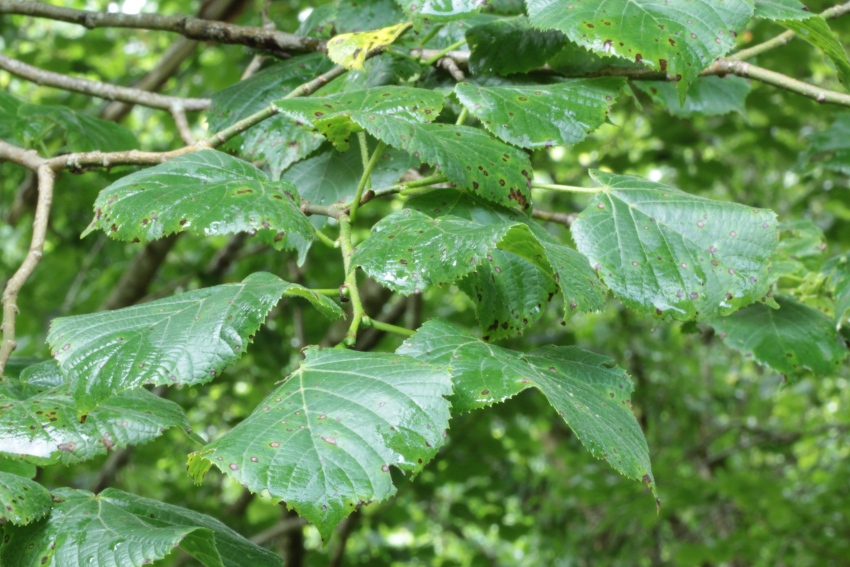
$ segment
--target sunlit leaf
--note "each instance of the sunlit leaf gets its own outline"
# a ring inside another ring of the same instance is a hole
[[[332,61],[350,70],[355,69],[364,69],[364,63],[368,54],[373,50],[390,45],[409,27],[405,23],[373,31],[342,34],[336,36],[327,42],[328,55]]]
[[[420,30],[425,22],[443,22],[466,18],[478,12],[480,8],[487,4],[487,0],[396,0],[403,10],[413,18],[415,29]]]

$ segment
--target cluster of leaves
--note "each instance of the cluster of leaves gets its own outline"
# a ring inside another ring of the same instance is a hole
[[[554,70],[644,65],[669,73],[677,81],[640,83],[651,100],[682,116],[722,114],[740,108],[750,86],[742,79],[696,78],[701,70],[734,47],[734,39],[753,16],[778,21],[823,50],[846,80],[850,64],[824,21],[793,2],[613,2],[600,19],[594,2],[528,1],[526,15],[508,19],[480,12],[478,3],[401,3],[354,15],[346,2],[329,3],[306,18],[301,34],[334,32],[327,57],[317,54],[293,57],[215,94],[207,119],[213,133],[272,104],[276,113],[221,149],[194,152],[120,178],[99,193],[89,229],[123,241],[145,243],[182,231],[207,236],[246,232],[278,250],[294,249],[303,264],[316,237],[348,218],[306,217],[307,204],[348,208],[367,184],[377,194],[418,193],[375,224],[363,242],[343,242],[354,249],[344,262],[397,293],[420,294],[435,286],[458,286],[474,303],[481,339],[443,318],[426,322],[392,354],[309,347],[300,366],[236,427],[188,456],[190,474],[199,481],[213,465],[254,492],[264,491],[315,524],[326,541],[341,520],[360,506],[395,494],[390,467],[418,475],[444,444],[452,415],[488,407],[535,386],[593,456],[656,490],[647,443],[631,407],[632,379],[613,360],[577,347],[546,346],[526,353],[490,344],[522,333],[542,319],[548,303],[560,296],[562,324],[579,312],[594,314],[604,309],[609,292],[636,313],[716,330],[728,346],[792,379],[806,372],[830,377],[849,354],[842,332],[850,315],[850,256],[824,257],[824,234],[810,221],[779,222],[771,210],[700,197],[654,181],[604,170],[590,171],[596,186],[577,189],[593,196],[570,227],[572,242],[554,235],[533,216],[532,189],[571,189],[534,181],[533,150],[578,143],[605,123],[617,99],[630,88],[618,77],[566,79],[531,72],[547,63]],[[209,287],[124,309],[55,319],[47,339],[55,361],[12,365],[0,385],[0,417],[6,429],[0,449],[17,466],[79,463],[113,449],[151,440],[173,426],[196,439],[180,406],[152,395],[143,387],[207,384],[243,355],[271,309],[284,297],[302,298],[331,321],[344,313],[327,295],[260,271],[238,282]],[[0,550],[3,565],[86,563],[107,545],[119,565],[162,559],[176,544],[207,565],[278,564],[275,558],[206,516],[114,490],[95,495],[70,489],[46,490],[27,478],[26,467],[0,473],[7,537]],[[4,94],[0,101],[0,138],[38,149],[52,128],[62,128],[66,151],[133,148],[136,140],[124,129],[60,107],[30,105]],[[410,56],[415,48],[445,48],[465,39],[470,47],[468,80],[454,86]],[[837,172],[850,170],[847,120],[812,138],[810,160]],[[331,59],[351,70],[307,98],[282,97],[332,67]],[[398,183],[411,167],[442,187],[418,190]],[[501,46],[518,45],[509,58]]]

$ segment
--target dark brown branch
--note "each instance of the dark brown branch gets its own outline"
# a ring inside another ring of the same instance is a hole
[[[81,25],[89,29],[108,27],[165,31],[177,33],[189,39],[211,41],[227,44],[238,44],[258,49],[304,52],[321,51],[326,48],[323,40],[255,27],[249,27],[185,16],[169,16],[152,13],[126,14],[122,13],[93,12],[60,7],[37,1],[0,0],[0,14],[14,14],[51,19]]]

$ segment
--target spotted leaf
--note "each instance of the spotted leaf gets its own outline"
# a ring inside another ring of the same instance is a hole
[[[363,70],[366,57],[372,50],[379,49],[392,44],[404,31],[408,29],[409,24],[399,24],[394,26],[383,28],[378,30],[358,33],[349,33],[337,35],[328,41],[327,45],[328,55],[332,61],[350,70],[355,69]]]
[[[48,514],[53,503],[50,493],[38,483],[20,476],[0,471],[0,517],[11,524],[24,525],[41,518]]]

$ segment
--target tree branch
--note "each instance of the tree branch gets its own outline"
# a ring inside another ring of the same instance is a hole
[[[0,375],[2,375],[9,358],[16,347],[15,332],[15,319],[18,312],[17,299],[19,292],[42,258],[50,210],[52,202],[55,173],[49,166],[42,164],[37,170],[39,196],[33,226],[33,233],[29,251],[20,267],[8,282],[2,295],[3,318],[2,322],[3,338],[0,348]]]
[[[278,31],[182,16],[167,16],[154,13],[129,14],[85,11],[55,6],[43,2],[31,1],[0,0],[0,14],[14,14],[51,19],[81,25],[89,29],[106,27],[113,28],[125,28],[166,31],[180,34],[189,39],[211,41],[227,44],[239,44],[258,49],[304,52],[325,51],[325,41],[316,38],[304,37]]]
[[[545,211],[536,208],[532,210],[532,217],[542,220],[562,224],[568,228],[571,226],[572,222],[574,222],[578,216],[576,213],[566,213]]]

